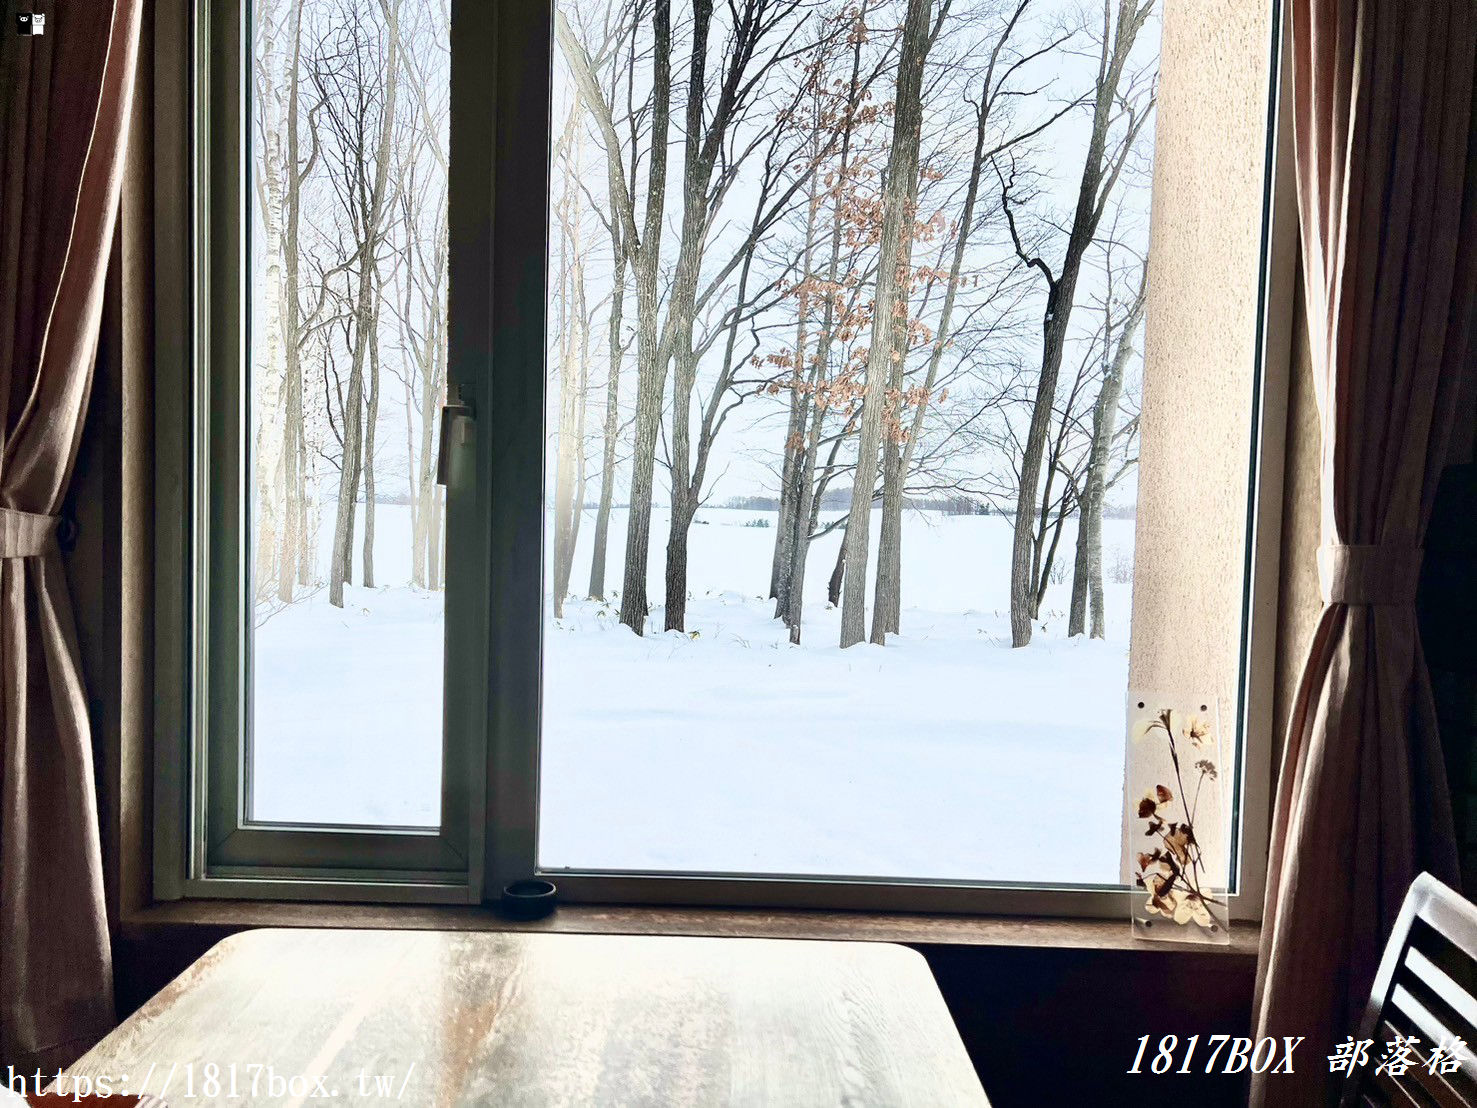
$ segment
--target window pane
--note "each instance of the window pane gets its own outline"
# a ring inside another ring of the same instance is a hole
[[[252,820],[435,827],[440,822],[443,672],[444,500],[434,480],[439,410],[446,382],[448,15],[443,0],[259,0],[250,16],[250,436],[251,632],[247,812]]]
[[[1155,5],[896,1],[716,6],[710,22],[691,4],[571,0],[559,4],[551,145],[544,664],[539,863],[548,868],[836,875],[1065,884],[1117,885],[1143,366],[1142,345],[1160,23]]]

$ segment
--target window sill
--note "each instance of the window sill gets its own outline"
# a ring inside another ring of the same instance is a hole
[[[125,914],[121,928],[125,938],[143,938],[176,928],[208,928],[229,931],[259,927],[292,927],[642,934],[891,942],[912,945],[1003,947],[1200,954],[1255,960],[1259,938],[1258,924],[1234,926],[1228,947],[1145,941],[1134,938],[1125,919],[1103,920],[990,916],[958,916],[840,911],[729,909],[570,905],[539,921],[506,920],[488,908],[467,906],[396,906],[226,900],[185,900],[154,905]]]

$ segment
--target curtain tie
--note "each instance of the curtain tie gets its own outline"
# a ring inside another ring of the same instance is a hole
[[[1424,551],[1420,548],[1386,545],[1355,545],[1329,544],[1318,549],[1318,565],[1322,597],[1325,603],[1340,603],[1348,605],[1412,605],[1415,601]]]
[[[0,507],[0,559],[35,557],[45,553],[54,543],[59,520],[57,516],[47,515]]]

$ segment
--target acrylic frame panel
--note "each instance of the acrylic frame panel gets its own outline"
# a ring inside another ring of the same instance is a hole
[[[1131,921],[1134,934],[1141,938],[1222,945],[1230,942],[1230,858],[1233,830],[1229,768],[1224,756],[1235,748],[1221,737],[1221,709],[1215,697],[1197,694],[1131,690],[1128,698],[1122,869],[1126,881],[1133,887]]]

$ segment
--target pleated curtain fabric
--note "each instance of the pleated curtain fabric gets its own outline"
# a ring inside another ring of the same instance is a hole
[[[56,538],[57,522],[82,433],[97,349],[106,270],[113,241],[136,61],[142,0],[31,0],[24,9],[46,15],[44,35],[18,35],[15,0],[0,0],[5,21],[0,30],[0,695],[0,1062],[41,1067],[69,1062],[113,1026],[112,977],[89,722],[66,580]]]
[[[1307,311],[1322,432],[1321,481],[1324,545],[1318,553],[1324,604],[1292,704],[1275,807],[1254,1014],[1257,1035],[1305,1036],[1295,1074],[1253,1077],[1252,1103],[1306,1107],[1333,1099],[1338,1090],[1324,1057],[1357,1028],[1382,948],[1409,884],[1423,869],[1454,885],[1458,872],[1450,805],[1429,678],[1420,643],[1414,604],[1424,534],[1447,451],[1459,388],[1470,371],[1477,250],[1477,166],[1473,142],[1473,73],[1477,52],[1477,14],[1471,0],[1292,0],[1293,114]]]

